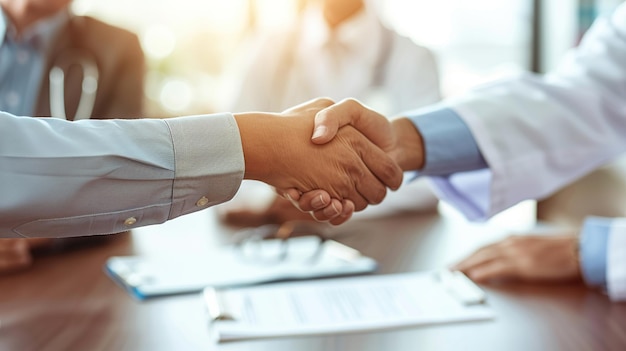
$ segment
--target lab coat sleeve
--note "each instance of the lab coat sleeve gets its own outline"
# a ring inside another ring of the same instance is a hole
[[[608,293],[612,300],[618,301],[622,301],[626,300],[626,218],[620,218],[613,221],[607,244],[607,255],[606,262],[607,272],[606,276]]]
[[[441,199],[452,204],[470,220],[478,219],[482,217],[489,200],[487,196],[490,172],[473,136],[468,127],[454,111],[447,108],[434,107],[407,112],[407,114],[421,134],[424,146],[424,153],[425,165],[415,176],[429,176],[435,193]],[[463,182],[462,186],[454,186],[457,178],[461,178]]]
[[[483,171],[457,174],[451,177],[437,179],[436,183],[457,194],[464,194],[466,202],[473,202],[478,213],[465,213],[476,219],[485,219],[523,200],[543,198],[569,183],[611,160],[626,150],[626,5],[621,5],[610,18],[599,20],[594,24],[577,49],[570,53],[556,71],[543,77],[529,74],[487,85],[461,97],[446,102],[446,106],[456,111],[470,129],[489,167],[489,171]]]
[[[159,223],[228,200],[235,194],[243,177],[244,163],[239,132],[233,116],[229,114],[184,117],[161,120],[153,119],[131,120],[91,120],[68,122],[60,119],[19,117],[0,112],[0,231],[0,237],[61,237],[116,233],[140,226]]]

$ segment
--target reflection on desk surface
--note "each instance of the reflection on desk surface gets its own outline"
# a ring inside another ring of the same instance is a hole
[[[0,277],[0,350],[120,350],[251,350],[517,350],[626,349],[626,306],[610,303],[607,297],[580,284],[550,285],[521,285],[483,286],[497,318],[492,321],[409,328],[368,333],[247,341],[216,345],[208,330],[205,311],[200,294],[176,296],[141,303],[134,300],[107,278],[102,269],[104,262],[111,256],[140,254],[157,255],[176,250],[193,254],[203,253],[209,255],[223,245],[230,243],[235,229],[222,227],[216,220],[212,211],[203,211],[160,225],[142,228],[103,244],[57,255],[47,255],[38,260],[30,271]],[[498,223],[468,224],[457,214],[442,211],[441,215],[404,215],[383,219],[352,222],[334,229],[338,233],[350,232],[342,242],[379,261],[379,274],[436,269],[451,264],[483,244],[502,238],[509,230]]]

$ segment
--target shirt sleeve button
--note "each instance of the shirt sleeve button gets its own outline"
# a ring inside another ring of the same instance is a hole
[[[196,206],[199,207],[203,207],[207,206],[209,202],[208,198],[207,198],[203,196],[196,202]]]
[[[129,217],[124,221],[124,225],[127,226],[131,226],[137,222],[137,219],[134,217]]]

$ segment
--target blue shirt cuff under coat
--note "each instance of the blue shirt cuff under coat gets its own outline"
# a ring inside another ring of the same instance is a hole
[[[416,110],[406,114],[420,132],[423,140],[425,151],[425,167],[419,171],[419,175],[430,175],[443,176],[458,172],[482,169],[488,167],[471,132],[465,123],[456,112],[449,108],[441,108],[432,110]]]
[[[608,241],[612,224],[612,220],[607,218],[591,217],[584,222],[580,237],[579,247],[579,251],[581,266],[581,272],[586,283],[591,286],[606,287],[607,281],[606,275],[607,265],[607,257]]]

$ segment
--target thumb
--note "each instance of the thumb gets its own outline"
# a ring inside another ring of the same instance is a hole
[[[334,138],[340,128],[347,125],[351,125],[364,135],[371,141],[383,150],[390,150],[395,143],[390,123],[384,116],[374,111],[367,108],[355,99],[347,99],[320,111],[316,114],[312,142],[316,144],[325,144]]]

